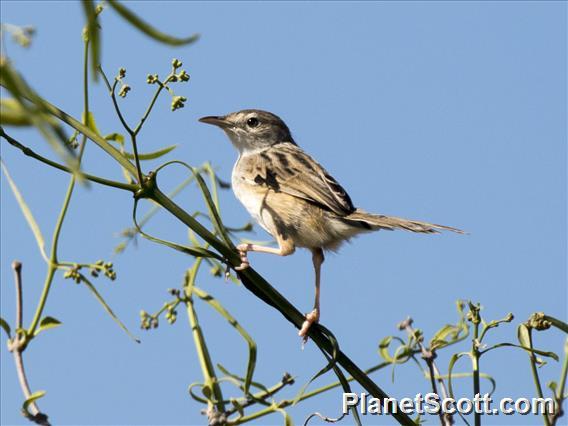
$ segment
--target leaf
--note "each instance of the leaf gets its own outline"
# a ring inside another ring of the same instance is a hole
[[[151,38],[162,43],[174,46],[186,45],[194,42],[198,40],[199,36],[198,34],[183,38],[175,37],[164,33],[158,30],[143,20],[122,4],[115,0],[109,0],[108,4],[123,18],[136,28]]]
[[[446,324],[439,330],[435,334],[430,341],[430,349],[438,349],[449,345],[452,341],[456,339],[458,334],[461,329],[455,326],[450,324]],[[453,336],[449,343],[446,338],[453,334]]]
[[[305,384],[302,387],[295,397],[294,397],[292,405],[296,405],[300,400],[311,383],[321,376],[325,374],[333,368],[335,372],[336,362],[335,355],[339,351],[339,347],[337,341],[331,332],[324,327],[320,324],[317,326],[326,334],[328,338],[331,342],[333,350],[333,355],[331,358],[321,347],[320,349],[328,360],[328,364],[321,369]],[[341,384],[342,380],[340,374],[336,373]]]
[[[246,374],[244,384],[244,393],[248,395],[256,364],[257,352],[257,347],[255,342],[249,334],[238,322],[219,302],[208,293],[197,287],[193,287],[193,293],[212,307],[224,318],[228,321],[230,325],[236,329],[236,330],[246,342],[249,350]]]
[[[27,222],[33,233],[39,248],[44,260],[49,261],[45,251],[45,241],[40,229],[31,211],[22,196],[16,185],[12,179],[3,161],[0,159],[0,165],[5,175],[23,214]]]
[[[410,354],[408,348],[403,340],[398,337],[394,336],[387,336],[380,341],[378,351],[380,356],[386,361],[392,364],[401,364],[406,362],[409,358]],[[402,344],[397,348],[395,357],[391,356],[388,349],[394,339]],[[402,348],[405,350],[399,355],[398,353],[400,348]],[[408,357],[405,359],[403,358]]]
[[[84,124],[86,122],[87,127],[93,131],[96,135],[101,136],[101,133],[97,127],[93,112],[88,111],[87,118],[85,121],[85,115],[83,112],[82,116],[82,120]]]
[[[45,316],[41,321],[39,325],[39,328],[35,331],[34,336],[35,336],[41,332],[46,330],[60,326],[62,323],[58,320],[56,318],[49,316]]]
[[[138,156],[139,160],[151,160],[159,158],[167,154],[175,149],[179,145],[171,145],[166,147],[152,152],[146,153],[139,153]],[[124,151],[124,155],[131,160],[135,159],[135,157],[132,153]]]
[[[95,2],[91,0],[82,0],[81,2],[86,19],[86,36],[90,44],[91,58],[91,67],[94,80],[97,81],[98,77],[97,68],[100,64],[101,49],[100,36],[100,27],[97,21],[97,12]]]
[[[460,352],[462,353],[457,353],[453,354],[449,362],[448,369],[448,388],[450,396],[450,397],[454,398],[454,394],[452,384],[452,372],[455,364],[460,358],[464,356],[469,356],[471,359],[471,354],[468,352]]]
[[[139,153],[138,156],[139,160],[151,160],[159,158],[167,154],[175,149],[179,145],[171,145],[155,151],[147,153]],[[122,146],[124,145],[124,141],[125,139],[123,135],[115,132],[107,135],[103,138],[106,140],[115,142]],[[127,159],[131,160],[135,159],[134,154],[123,150],[123,154]]]
[[[156,169],[155,174],[156,175],[164,168],[173,164],[178,164],[183,166],[189,170],[193,175],[201,191],[208,209],[209,217],[215,227],[216,231],[223,239],[227,246],[234,247],[227,230],[223,224],[217,208],[214,203],[210,192],[198,169],[195,168],[182,161],[174,160],[162,165]]]
[[[115,132],[110,134],[109,134],[104,137],[105,140],[117,142],[118,144],[123,145],[125,139],[123,135]]]
[[[205,249],[201,247],[189,247],[185,246],[165,240],[160,239],[152,236],[146,233],[142,230],[140,226],[137,222],[136,215],[138,200],[135,200],[133,211],[133,220],[137,230],[143,237],[149,240],[166,246],[186,254],[196,257],[211,257],[221,261],[224,259],[217,254],[209,250]]]
[[[36,391],[28,398],[25,400],[22,406],[22,410],[26,418],[33,418],[35,417],[29,410],[30,405],[36,401],[46,395],[46,391]]]
[[[11,329],[8,323],[1,317],[0,318],[0,326],[6,333],[9,339],[10,337],[11,339]]]
[[[554,359],[554,360],[559,361],[559,357],[556,353],[549,351],[544,351],[530,348],[522,345],[518,345],[506,342],[500,343],[492,346],[480,352],[482,355],[492,350],[502,347],[513,347],[522,349],[530,353],[536,354]]]
[[[217,363],[217,368],[226,376],[218,380],[221,381],[228,381],[233,384],[240,389],[244,391],[244,386],[240,384],[245,382],[245,378],[244,378],[232,373],[220,363]],[[251,381],[251,387],[258,389],[267,395],[271,397],[271,392],[266,386],[259,382]],[[256,402],[266,405],[270,405],[259,399],[255,399]],[[247,393],[247,397],[254,397],[254,395]]]
[[[191,397],[196,401],[204,404],[208,404],[208,400],[200,397],[193,392],[193,388],[198,386],[202,388],[203,388],[205,384],[196,382],[189,385],[188,391]]]
[[[25,111],[29,120],[37,129],[59,156],[64,159],[75,175],[81,178],[78,159],[68,143],[68,138],[63,129],[59,124],[52,116],[49,110],[49,104],[31,88],[20,74],[11,65],[7,60],[0,62],[0,84],[10,92],[21,109]]]
[[[344,374],[339,366],[334,362],[333,365],[333,369],[341,384],[344,394],[350,393],[352,392],[349,384]],[[353,417],[354,421],[357,426],[361,426],[362,425],[360,417],[356,407],[352,406],[349,408]],[[324,355],[330,362],[333,361],[329,355],[324,351],[320,347],[320,349]]]
[[[529,329],[528,328],[526,324],[523,323],[518,326],[517,333],[518,340],[521,345],[521,346],[528,347],[532,347]]]
[[[4,126],[4,125],[13,126],[28,126],[32,125],[32,121],[31,121],[29,116],[19,102],[12,98],[2,98],[0,101],[0,124]]]
[[[97,300],[103,307],[104,309],[111,317],[125,332],[129,337],[137,343],[140,343],[140,340],[133,335],[124,324],[116,315],[100,294],[93,284],[89,281],[86,277],[82,276],[81,282],[86,285],[89,290],[90,290]]]
[[[496,380],[490,375],[486,373],[479,373],[479,377],[488,380],[491,384],[492,387],[489,393],[489,397],[493,394],[496,388]],[[452,379],[461,378],[468,378],[473,377],[473,372],[467,372],[463,373],[452,373]],[[438,375],[434,378],[438,379],[446,380],[451,376],[447,375]],[[432,376],[428,373],[425,375],[428,380]]]

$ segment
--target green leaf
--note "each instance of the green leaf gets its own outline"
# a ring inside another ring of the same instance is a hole
[[[81,282],[88,288],[95,297],[99,303],[103,306],[104,309],[119,326],[119,327],[123,329],[128,336],[137,343],[140,343],[140,340],[132,334],[124,324],[117,316],[103,298],[95,287],[86,277],[82,276]]]
[[[34,336],[38,334],[42,331],[43,331],[60,326],[62,323],[58,320],[55,318],[50,316],[46,316],[40,321],[39,328],[35,331]]]
[[[406,362],[410,357],[410,353],[409,349],[403,340],[398,337],[394,336],[387,336],[380,341],[378,351],[380,356],[386,361],[392,364],[402,364]],[[396,349],[396,356],[391,356],[389,352],[389,347],[394,339],[402,344]],[[399,348],[403,348],[402,352],[399,355]]]
[[[328,354],[320,348],[325,357],[330,361],[334,361],[332,366],[334,371],[340,382],[344,393],[350,393],[352,392],[349,384],[342,370]],[[350,407],[350,410],[353,417],[354,421],[357,426],[362,426],[361,420],[358,412],[356,407]]]
[[[0,318],[0,326],[6,333],[9,339],[10,337],[11,339],[11,329],[8,323],[1,317]]]
[[[167,154],[175,149],[179,145],[171,145],[152,152],[146,153],[139,153],[138,156],[139,160],[151,160],[159,158]],[[124,145],[124,141],[125,139],[123,135],[115,132],[107,135],[103,138],[106,140],[115,142],[122,146]],[[131,160],[135,159],[134,154],[123,150],[123,154],[127,159]]]
[[[471,354],[468,352],[460,352],[462,353],[457,353],[453,354],[449,362],[448,369],[448,389],[450,396],[450,397],[454,398],[454,394],[452,384],[452,380],[453,376],[452,374],[455,363],[462,357],[465,356],[469,356],[471,359]]]
[[[430,349],[438,349],[446,346],[456,339],[461,329],[455,326],[450,324],[446,324],[439,330],[435,334],[430,341]],[[445,340],[449,335],[453,335],[449,342]]]
[[[188,391],[191,397],[196,401],[205,404],[209,403],[208,402],[208,400],[200,397],[193,392],[193,388],[198,386],[202,388],[204,387],[204,383],[201,383],[195,382],[189,385]]]
[[[249,334],[238,322],[219,302],[208,293],[197,287],[193,287],[192,292],[212,307],[224,318],[228,321],[230,325],[236,329],[236,330],[247,343],[249,352],[248,357],[247,367],[244,384],[244,389],[245,395],[249,393],[250,388],[256,364],[257,352],[257,347],[255,342]]]
[[[46,395],[46,391],[36,391],[28,398],[25,400],[22,406],[22,410],[26,418],[33,418],[35,417],[29,410],[30,405],[36,401]]]
[[[215,227],[216,231],[223,239],[226,244],[230,247],[234,247],[227,230],[223,224],[216,206],[213,200],[210,192],[198,169],[191,166],[184,162],[176,160],[174,160],[161,165],[155,172],[156,176],[163,168],[173,164],[178,164],[183,166],[189,170],[193,175],[201,191],[208,209],[209,217]]]
[[[49,104],[30,87],[19,72],[12,67],[9,61],[2,61],[0,64],[0,84],[8,90],[18,104],[20,108],[24,110],[28,118],[59,156],[64,159],[68,166],[76,176],[81,177],[78,159],[68,143],[69,139],[62,128],[57,121],[53,118],[49,109]]]
[[[136,28],[148,36],[159,42],[173,46],[178,46],[190,44],[198,40],[199,36],[198,34],[183,38],[175,37],[164,33],[158,30],[143,20],[122,4],[115,0],[109,0],[108,4],[123,18]]]
[[[96,135],[101,136],[101,133],[97,127],[93,112],[88,111],[87,118],[85,121],[85,116],[83,112],[82,116],[82,120],[84,124],[86,122],[87,127],[93,131]]]
[[[86,36],[90,44],[91,58],[91,67],[94,80],[97,81],[98,77],[97,68],[100,64],[101,49],[100,36],[100,27],[97,21],[97,14],[95,2],[91,0],[82,0],[82,4],[86,19]]]
[[[244,385],[240,385],[245,383],[245,378],[232,373],[220,363],[217,363],[217,368],[226,376],[217,380],[221,381],[227,381],[233,384],[244,392]],[[251,388],[255,388],[260,390],[266,394],[270,396],[270,391],[264,384],[255,381],[251,381],[250,386]],[[249,397],[254,395],[249,393],[245,394]],[[263,404],[263,401],[257,400],[256,402]],[[264,405],[270,405],[265,403],[264,403]]]
[[[159,158],[167,154],[177,148],[177,145],[172,145],[152,152],[146,153],[139,153],[138,156],[139,160],[143,161],[146,160],[151,160]],[[124,155],[129,159],[132,160],[136,157],[132,153],[124,151]]]
[[[16,185],[12,179],[3,161],[0,159],[0,165],[16,199],[28,224],[32,231],[36,240],[37,244],[44,259],[48,262],[48,258],[45,251],[45,241],[41,231],[32,213]]]
[[[523,323],[518,326],[517,330],[517,334],[518,340],[521,345],[522,346],[526,347],[530,347],[532,346],[528,328],[526,324]]]
[[[479,373],[480,378],[486,379],[490,382],[492,387],[490,391],[488,392],[490,397],[493,394],[496,388],[496,380],[490,375],[486,373]],[[452,373],[452,379],[463,378],[468,378],[473,377],[473,372],[465,372],[463,373]],[[451,376],[447,375],[440,375],[435,377],[437,379],[447,380]],[[426,373],[426,378],[429,379],[431,377],[429,373]]]
[[[105,140],[117,142],[118,144],[123,145],[125,139],[123,135],[115,132],[110,134],[109,134],[104,137]]]
[[[224,259],[217,254],[209,250],[205,249],[201,247],[189,247],[154,237],[144,232],[141,228],[137,221],[136,216],[137,208],[138,204],[138,200],[135,200],[133,211],[133,220],[137,230],[143,237],[149,240],[166,246],[186,254],[196,257],[209,257],[214,258],[218,260],[223,261]]]
[[[0,124],[10,126],[29,126],[33,124],[29,116],[19,102],[12,98],[2,98],[0,101]]]
[[[559,362],[559,358],[556,353],[549,351],[544,351],[530,348],[523,345],[518,345],[510,343],[504,342],[505,343],[500,343],[492,346],[480,352],[482,355],[492,350],[502,347],[510,347],[519,348],[531,353],[551,358]]]
[[[317,325],[327,337],[330,341],[333,351],[333,356],[330,357],[321,347],[320,349],[328,361],[327,365],[321,369],[305,384],[302,387],[295,397],[294,397],[292,405],[294,405],[298,403],[304,394],[311,383],[321,376],[325,374],[333,368],[341,384],[343,385],[342,379],[340,375],[342,372],[338,373],[335,371],[336,363],[336,355],[339,351],[339,347],[337,341],[331,332],[324,327],[320,324]]]

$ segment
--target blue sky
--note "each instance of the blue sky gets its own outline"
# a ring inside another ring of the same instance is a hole
[[[458,298],[482,302],[487,320],[515,313],[515,323],[495,329],[488,342],[516,341],[516,324],[538,310],[566,320],[566,2],[393,2],[379,3],[309,2],[129,2],[131,8],[158,27],[175,35],[202,34],[197,44],[175,49],[157,44],[127,26],[110,10],[103,12],[103,67],[111,74],[123,65],[132,91],[122,105],[133,122],[143,112],[152,89],[144,83],[148,73],[166,74],[172,57],[180,58],[193,79],[177,89],[189,99],[184,109],[171,114],[167,96],[160,100],[140,139],[142,150],[147,151],[175,143],[180,145],[170,156],[197,165],[210,160],[227,180],[237,155],[222,132],[197,122],[198,117],[260,107],[278,114],[288,123],[296,141],[326,167],[349,192],[355,204],[369,211],[441,223],[466,229],[471,235],[426,236],[395,232],[363,236],[328,258],[323,268],[322,323],[334,331],[344,351],[363,368],[378,363],[377,346],[382,337],[397,333],[396,324],[410,314],[427,336],[456,318],[454,303]],[[118,257],[111,254],[121,230],[131,225],[131,198],[123,193],[95,186],[78,189],[63,231],[63,258],[84,261],[112,258],[119,278],[113,283],[97,280],[97,286],[121,318],[144,342],[134,345],[83,288],[57,277],[46,310],[65,324],[35,340],[25,354],[32,387],[49,391],[40,404],[56,424],[204,424],[199,408],[187,395],[187,386],[201,377],[186,317],[180,310],[177,324],[148,332],[137,329],[140,308],[155,312],[168,297],[166,289],[179,286],[191,259],[145,240]],[[81,113],[82,10],[78,2],[5,2],[1,4],[2,22],[36,26],[37,32],[32,48],[23,50],[7,40],[8,55],[40,94],[76,117]],[[198,285],[215,295],[255,338],[259,348],[256,379],[270,386],[286,371],[297,377],[298,386],[281,397],[291,397],[325,362],[313,343],[302,351],[296,329],[243,288],[203,275]],[[14,294],[10,262],[15,259],[23,261],[27,324],[40,292],[45,269],[30,232],[3,177],[1,180],[1,317],[14,321]],[[2,156],[46,235],[50,235],[69,178],[21,155],[2,141]],[[252,253],[251,264],[303,312],[312,309],[313,275],[309,253],[301,251],[288,259]],[[534,396],[527,355],[506,347],[482,358],[482,370],[497,378],[496,398]],[[215,361],[237,372],[245,366],[246,346],[206,305],[198,308]],[[25,424],[18,411],[22,400],[11,358],[2,343],[1,424]],[[387,393],[402,398],[430,388],[413,364],[397,367],[394,383],[389,369],[372,376]],[[315,410],[335,417],[340,411],[340,394],[337,390],[288,410],[298,424]],[[92,108],[103,133],[121,130],[103,85],[92,87]],[[89,145],[84,168],[96,174],[119,177],[119,171],[109,159]],[[162,213],[148,228],[155,234],[184,242],[187,233],[175,220]],[[250,218],[230,192],[223,192],[221,203],[226,224],[241,225]],[[536,346],[562,353],[563,337],[551,331],[537,335]],[[11,134],[40,152],[51,153],[35,132],[9,129]],[[486,419],[485,424],[540,424],[539,417],[498,417]],[[542,369],[543,381],[557,379],[560,365],[552,361]],[[179,197],[182,205],[191,208],[202,201],[194,190]],[[173,170],[163,181],[171,189],[184,175]],[[469,378],[456,386],[461,396],[472,393]],[[392,418],[370,418],[364,424],[392,424]],[[275,414],[257,424],[281,424],[281,417]],[[450,350],[437,358],[445,371]],[[254,239],[268,238],[259,228]],[[331,375],[316,382],[322,384],[334,379]],[[466,362],[458,370],[470,370]]]

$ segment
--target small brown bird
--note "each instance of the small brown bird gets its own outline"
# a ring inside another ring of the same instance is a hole
[[[287,126],[277,115],[265,111],[250,109],[236,112],[223,116],[209,116],[201,118],[201,122],[218,126],[224,131],[240,154],[232,170],[232,187],[236,196],[258,223],[275,238],[279,248],[268,247],[252,244],[241,244],[237,246],[243,263],[237,269],[243,269],[249,266],[247,252],[254,251],[286,256],[294,253],[296,247],[303,247],[311,250],[315,274],[315,302],[313,311],[308,314],[299,334],[305,341],[310,326],[320,318],[320,272],[324,257],[324,250],[337,250],[342,243],[359,234],[383,229],[388,230],[400,229],[422,233],[438,233],[438,229],[460,233],[464,231],[451,227],[388,216],[372,214],[355,207],[346,191],[326,170],[295,143]]]

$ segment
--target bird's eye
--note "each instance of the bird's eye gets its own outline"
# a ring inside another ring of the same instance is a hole
[[[252,117],[248,119],[247,122],[248,127],[253,128],[257,127],[259,125],[259,121],[256,117]]]

